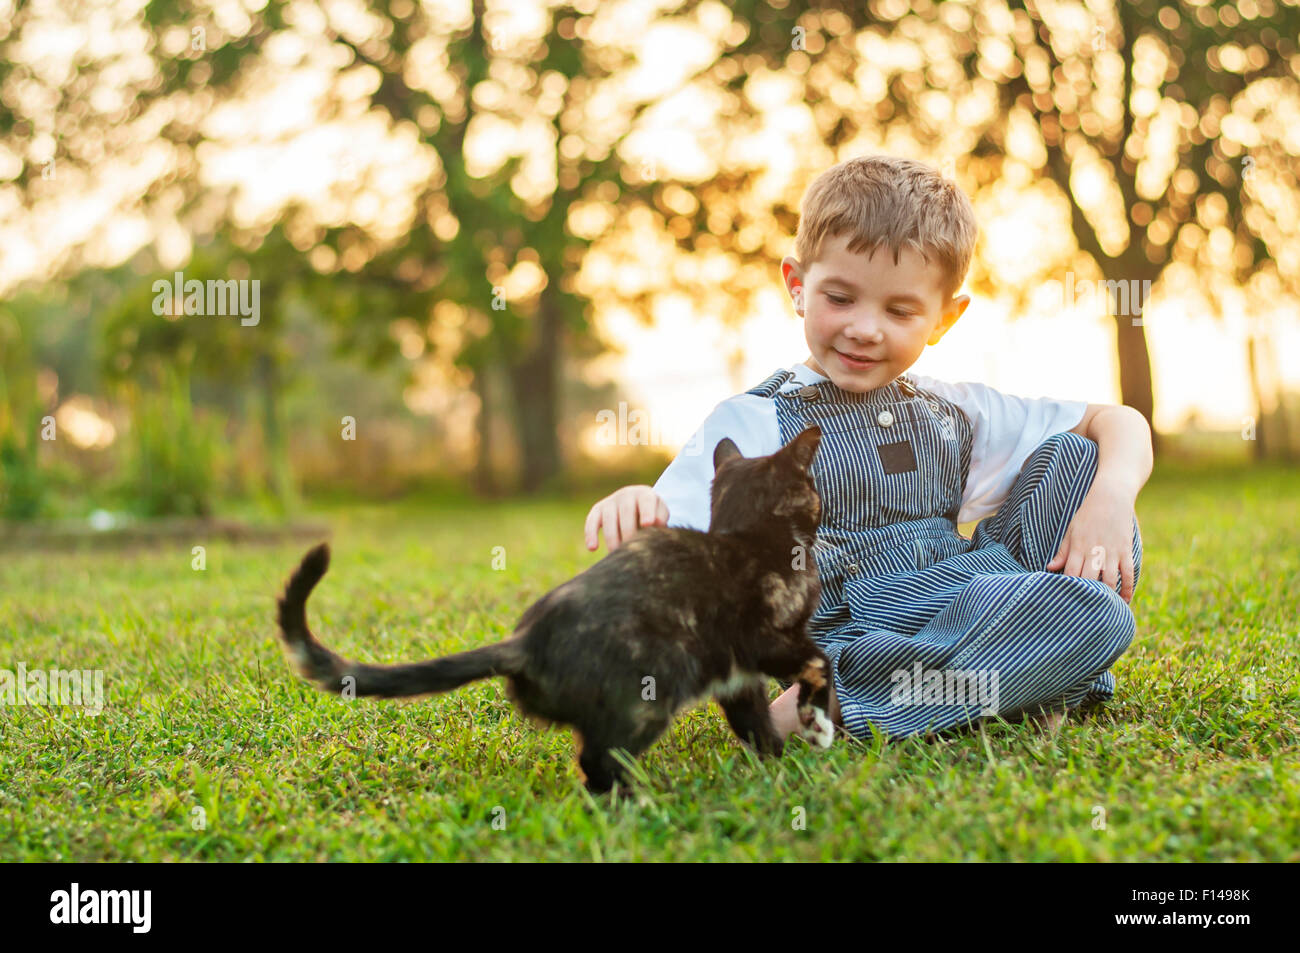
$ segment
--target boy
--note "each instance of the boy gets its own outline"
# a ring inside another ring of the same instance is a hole
[[[782,275],[804,325],[811,356],[718,406],[653,487],[625,487],[595,505],[586,519],[586,545],[595,550],[600,529],[611,551],[645,525],[708,528],[712,448],[729,436],[747,457],[772,453],[812,423],[824,433],[812,470],[824,506],[815,555],[824,595],[808,629],[834,665],[833,720],[856,738],[871,739],[872,725],[892,736],[939,731],[988,715],[1048,711],[1051,716],[1113,697],[1111,666],[1135,635],[1128,604],[1140,571],[1141,547],[1133,506],[1152,466],[1151,437],[1144,417],[1129,407],[1008,396],[981,384],[944,382],[905,373],[928,345],[936,344],[963,314],[970,297],[955,297],[970,264],[977,228],[972,207],[962,191],[923,163],[873,155],[847,160],[814,179],[802,202],[794,257],[783,259]],[[801,730],[792,687],[771,704],[773,723],[781,737]],[[972,540],[959,536],[956,523],[980,520]]]

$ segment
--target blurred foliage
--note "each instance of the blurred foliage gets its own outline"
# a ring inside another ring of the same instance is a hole
[[[38,442],[34,439],[21,440],[17,428],[0,433],[0,518],[20,520],[34,518],[42,514],[46,497],[47,483],[40,469],[38,458]],[[39,411],[33,409],[28,432],[37,433],[41,422]]]
[[[36,364],[30,339],[32,322],[24,310],[0,304],[0,519],[29,519],[40,515],[44,507],[46,484],[40,471],[39,455],[42,408],[36,400]]]
[[[211,410],[197,412],[192,403],[186,374],[174,364],[154,361],[137,379],[122,383],[125,400],[131,414],[130,455],[127,466],[127,479],[134,507],[145,517],[182,516],[207,517],[213,515],[217,482],[226,462],[222,457],[223,427]]]

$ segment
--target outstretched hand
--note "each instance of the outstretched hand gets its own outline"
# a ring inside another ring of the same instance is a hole
[[[1133,547],[1135,515],[1132,496],[1096,483],[1080,505],[1069,525],[1058,551],[1045,567],[1048,572],[1060,571],[1067,575],[1091,579],[1100,579],[1113,589],[1119,583],[1121,597],[1127,602],[1131,601],[1134,589]]]
[[[624,542],[632,538],[641,528],[649,526],[666,526],[669,516],[669,508],[654,492],[650,486],[637,485],[623,488],[596,503],[590,510],[585,522],[584,533],[587,549],[593,551],[598,548],[599,532],[603,533],[609,552],[614,551]]]

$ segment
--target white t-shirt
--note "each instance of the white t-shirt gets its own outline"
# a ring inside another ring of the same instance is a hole
[[[958,406],[968,416],[973,430],[970,468],[957,522],[970,523],[996,512],[1028,457],[1048,437],[1071,430],[1083,419],[1087,402],[1012,396],[976,382],[949,383],[918,375],[908,375],[920,389],[930,391]],[[770,455],[782,446],[774,400],[744,393],[720,402],[652,488],[669,508],[669,526],[707,530],[710,518],[710,489],[713,476],[712,450],[723,437],[730,437],[744,456]],[[781,387],[781,392],[828,380],[801,363],[787,369],[796,376]]]

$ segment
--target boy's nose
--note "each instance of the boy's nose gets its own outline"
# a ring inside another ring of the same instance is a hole
[[[848,339],[865,343],[878,343],[883,340],[883,331],[875,321],[859,321],[846,326],[844,334]]]

